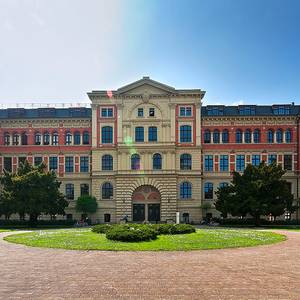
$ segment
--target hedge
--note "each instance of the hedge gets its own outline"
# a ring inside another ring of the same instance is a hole
[[[185,234],[192,233],[196,231],[194,226],[189,224],[154,224],[156,225],[151,225],[157,230],[158,234],[172,235],[175,234]]]
[[[113,226],[108,230],[106,232],[106,238],[112,240],[120,241],[125,242],[136,242],[154,240],[157,238],[157,231],[149,226],[145,225],[137,226],[131,226],[131,224],[124,224],[120,225],[117,225]]]

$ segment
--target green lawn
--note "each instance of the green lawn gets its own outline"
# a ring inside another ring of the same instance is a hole
[[[157,240],[151,241],[130,243],[113,241],[106,239],[105,235],[91,232],[90,229],[60,229],[56,230],[44,230],[20,234],[16,234],[5,237],[6,241],[23,244],[30,246],[39,247],[57,248],[83,250],[115,250],[138,251],[157,251],[161,250],[172,251],[180,250],[215,249],[223,248],[244,247],[271,244],[285,240],[286,236],[266,231],[249,230],[239,229],[199,229],[194,233],[182,235],[160,235]]]

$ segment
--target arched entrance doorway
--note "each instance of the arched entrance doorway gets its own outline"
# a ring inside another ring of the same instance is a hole
[[[160,221],[160,208],[161,196],[159,192],[155,187],[149,185],[141,186],[135,190],[132,196],[132,214],[134,222],[141,222],[146,221],[155,223]]]

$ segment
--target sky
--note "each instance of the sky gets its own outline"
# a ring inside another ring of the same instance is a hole
[[[0,104],[13,106],[17,103],[80,103],[89,102],[86,93],[92,90],[113,90],[146,76],[176,88],[199,88],[207,92],[203,104],[224,104],[228,105],[247,104],[300,103],[300,1],[294,0],[132,0],[0,0]]]

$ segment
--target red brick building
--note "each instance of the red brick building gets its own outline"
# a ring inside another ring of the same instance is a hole
[[[178,90],[146,77],[114,91],[93,91],[88,94],[92,103],[90,108],[79,107],[75,108],[40,108],[36,109],[10,108],[0,110],[0,173],[4,169],[14,172],[20,163],[26,159],[33,164],[38,164],[44,161],[50,170],[55,171],[62,182],[61,188],[70,202],[67,218],[81,218],[74,210],[75,201],[80,194],[89,193],[95,196],[99,202],[99,208],[92,220],[102,222],[118,222],[125,213],[132,221],[161,221],[176,220],[176,211],[180,213],[181,220],[199,223],[206,214],[220,216],[214,208],[215,192],[219,186],[228,183],[231,179],[231,170],[243,171],[248,163],[257,164],[264,160],[268,163],[275,160],[287,171],[285,177],[290,183],[295,199],[299,197],[299,146],[300,138],[299,127],[300,105],[289,104],[262,106],[251,105],[229,106],[202,106],[201,102],[206,92],[199,90]]]

